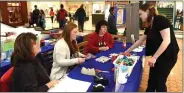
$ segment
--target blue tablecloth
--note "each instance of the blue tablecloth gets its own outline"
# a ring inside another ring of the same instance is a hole
[[[114,66],[110,60],[109,62],[102,64],[104,63],[97,62],[95,59],[101,56],[109,56],[109,54],[114,53],[119,53],[124,51],[127,50],[122,48],[122,43],[118,42],[116,42],[113,48],[107,51],[96,54],[96,58],[90,59],[88,60],[84,63],[80,65],[74,69],[70,72],[69,72],[68,76],[71,78],[84,81],[90,82],[92,83],[87,92],[91,92],[92,87],[95,83],[93,81],[94,76],[90,76],[81,74],[81,71],[82,67],[91,68],[99,69],[101,70],[108,71],[111,73],[103,73],[103,75],[107,77],[109,80],[109,85],[105,87],[105,92],[110,92],[114,91],[115,84],[114,81],[114,72],[111,70]],[[140,53],[136,53],[140,56],[141,56],[139,60],[135,66],[132,72],[132,73],[128,79],[127,83],[120,86],[119,92],[126,92],[124,91],[134,92],[138,91],[139,86],[141,81],[142,73],[142,59],[141,61],[143,54],[144,56],[144,51]],[[131,45],[129,42],[127,45],[127,48],[131,46]]]

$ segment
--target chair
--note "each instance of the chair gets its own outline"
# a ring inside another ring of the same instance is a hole
[[[87,45],[88,41],[84,41],[80,43],[79,42],[77,46],[78,46],[80,52],[83,53],[84,53],[85,47]]]
[[[14,67],[12,67],[1,77],[0,82],[0,91],[3,92],[10,92],[11,91],[11,87],[12,81],[11,80]]]
[[[86,34],[88,35],[83,36],[83,41],[87,41],[88,40],[88,36],[91,34]]]

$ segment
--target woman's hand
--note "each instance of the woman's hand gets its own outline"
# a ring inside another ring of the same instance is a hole
[[[85,58],[87,58],[87,56],[83,54],[81,55],[80,56],[80,57]]]
[[[105,51],[109,50],[109,47],[100,47],[99,50],[101,51]]]
[[[46,84],[48,87],[49,88],[50,88],[57,84],[58,83],[60,82],[57,80],[53,80]]]
[[[107,45],[105,48],[105,51],[109,50],[109,47]]]
[[[106,47],[99,47],[100,52],[101,51],[105,51],[106,49]]]
[[[85,58],[78,58],[78,64],[80,64],[84,62],[85,62]]]
[[[151,67],[155,67],[155,65],[157,58],[153,57],[148,60],[148,65]]]
[[[121,52],[120,55],[130,56],[131,55],[130,52],[128,52],[124,51],[126,52]]]

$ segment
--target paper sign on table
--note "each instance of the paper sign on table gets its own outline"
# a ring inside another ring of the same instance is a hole
[[[47,91],[50,92],[86,92],[90,86],[91,84],[92,83],[78,80],[72,79],[68,77],[66,77],[60,81],[59,82],[59,83],[52,88]]]

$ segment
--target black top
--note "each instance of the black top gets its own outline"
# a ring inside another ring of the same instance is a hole
[[[167,19],[163,16],[157,15],[159,16],[155,16],[153,22],[152,28],[150,27],[146,28],[145,32],[144,33],[146,36],[147,34],[146,47],[146,55],[149,56],[153,56],[156,52],[160,46],[163,40],[161,35],[160,31],[164,30],[162,29],[170,28],[170,35],[171,39],[170,37],[171,42],[167,48],[159,57],[170,59],[176,58],[178,53],[179,49],[175,36],[172,25],[171,24],[168,19]]]
[[[34,10],[33,11],[33,19],[35,19],[35,20],[39,18],[39,13],[41,12],[37,9],[36,9]]]
[[[109,14],[108,21],[108,32],[111,34],[117,34],[118,31],[116,27],[116,23],[115,16],[113,14]]]
[[[47,92],[48,88],[49,89],[45,84],[49,82],[50,80],[48,75],[44,67],[40,61],[41,61],[39,56],[37,56],[37,59],[31,60],[27,61],[29,60],[15,60],[17,61],[15,65],[14,66],[14,70],[12,76],[12,92]]]
[[[75,11],[75,16],[79,22],[84,22],[86,17],[86,13],[84,9],[85,8],[78,8],[76,12]]]

